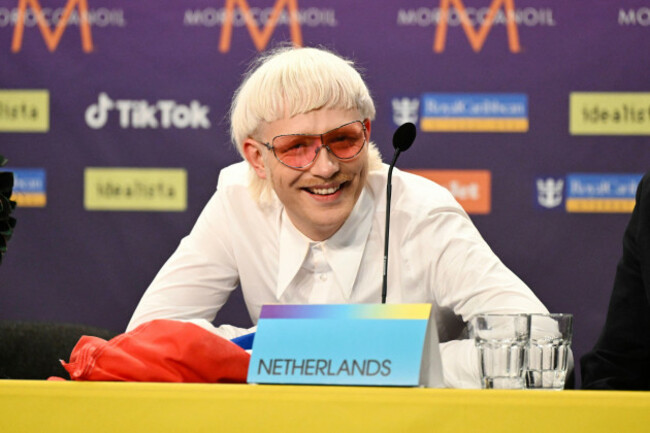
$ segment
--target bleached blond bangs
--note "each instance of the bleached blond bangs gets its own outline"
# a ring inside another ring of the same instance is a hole
[[[231,140],[243,158],[243,142],[250,137],[255,138],[261,124],[321,109],[357,109],[362,119],[375,120],[375,107],[366,84],[352,62],[324,49],[292,47],[283,47],[266,53],[253,64],[233,98],[230,115],[231,119]],[[269,193],[268,182],[257,178],[251,168],[251,191],[256,199],[263,199]],[[381,165],[381,156],[374,143],[368,143],[369,170],[378,169]]]

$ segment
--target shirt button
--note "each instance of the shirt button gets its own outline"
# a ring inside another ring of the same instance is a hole
[[[320,274],[320,276],[319,277],[321,281],[326,281],[327,279],[327,275],[325,274]]]

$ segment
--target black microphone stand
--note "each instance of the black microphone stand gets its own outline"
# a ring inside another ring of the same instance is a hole
[[[416,135],[416,126],[412,123],[405,123],[396,130],[393,136],[393,144],[395,151],[393,159],[389,167],[387,182],[386,211],[385,236],[384,261],[383,266],[382,299],[382,304],[386,304],[387,290],[388,249],[389,243],[390,210],[392,183],[392,172],[398,157],[401,152],[407,150],[412,144]]]

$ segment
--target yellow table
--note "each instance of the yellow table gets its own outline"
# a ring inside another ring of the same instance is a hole
[[[52,433],[195,432],[317,432],[340,433],[363,431],[377,432],[545,432],[590,432],[650,432],[650,392],[450,390],[440,389],[309,386],[233,385],[88,382],[63,382],[0,380],[0,432]]]

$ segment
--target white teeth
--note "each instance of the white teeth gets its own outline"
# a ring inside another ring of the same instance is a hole
[[[321,195],[327,195],[335,193],[336,191],[340,189],[340,185],[336,187],[326,188],[310,188],[309,191],[314,194]]]

